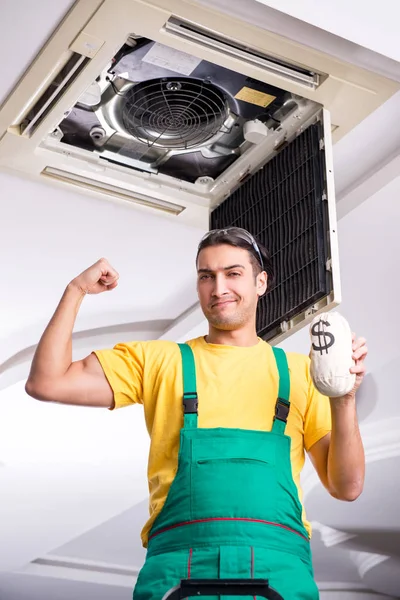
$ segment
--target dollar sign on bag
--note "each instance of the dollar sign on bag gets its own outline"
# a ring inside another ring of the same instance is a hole
[[[330,323],[321,319],[316,323],[313,326],[311,331],[313,336],[318,337],[319,345],[312,343],[312,347],[315,351],[319,350],[322,356],[324,350],[328,355],[328,348],[334,344],[335,340],[334,335],[328,332],[324,331],[323,326],[330,326]]]

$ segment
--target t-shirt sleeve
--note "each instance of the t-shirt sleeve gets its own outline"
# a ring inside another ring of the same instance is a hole
[[[144,350],[141,342],[134,342],[130,343],[122,343],[118,344],[112,349],[101,350],[94,352],[102,367],[106,377],[113,391],[114,396],[115,408],[119,408],[137,403],[143,403],[143,382],[144,360]]]
[[[331,411],[329,398],[321,394],[314,386],[310,373],[310,361],[307,356],[307,370],[308,396],[307,407],[304,424],[304,444],[307,451],[324,436],[331,431]]]

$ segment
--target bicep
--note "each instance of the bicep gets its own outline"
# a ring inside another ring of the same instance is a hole
[[[308,454],[313,465],[323,485],[328,489],[328,457],[331,435],[332,434],[328,433],[320,439],[309,448]]]
[[[63,404],[97,407],[113,408],[114,402],[113,391],[95,354],[91,354],[84,359],[72,363],[63,377],[44,385],[40,399]]]
[[[113,392],[100,363],[95,354],[93,353],[82,360],[72,363],[66,374],[66,392],[71,394],[71,404],[99,407],[112,408],[114,404]]]

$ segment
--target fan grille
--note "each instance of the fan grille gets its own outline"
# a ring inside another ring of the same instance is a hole
[[[128,90],[125,95],[122,116],[125,129],[132,135],[141,141],[150,145],[156,145],[164,148],[185,149],[198,146],[211,138],[221,130],[229,113],[229,109],[224,94],[214,85],[204,81],[188,78],[183,79],[171,78],[152,80],[137,84]]]

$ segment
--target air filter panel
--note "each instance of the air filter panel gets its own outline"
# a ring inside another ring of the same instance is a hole
[[[323,124],[319,121],[309,127],[284,148],[258,172],[245,182],[226,200],[211,213],[211,229],[233,226],[242,227],[249,231],[265,245],[271,253],[276,282],[260,301],[257,320],[258,335],[266,340],[274,339],[287,329],[289,323],[307,311],[312,313],[320,299],[328,297],[333,288],[333,280],[329,270],[330,248],[329,222],[324,144]]]

